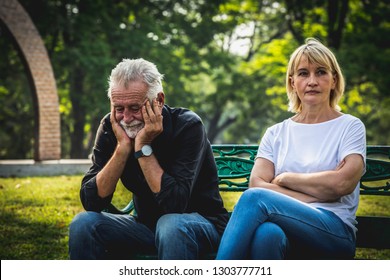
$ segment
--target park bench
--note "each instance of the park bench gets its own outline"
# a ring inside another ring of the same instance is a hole
[[[258,145],[242,145],[224,144],[222,145],[212,145],[212,147],[218,169],[219,181],[219,188],[220,192],[244,192],[248,187],[250,173],[252,169],[257,152]],[[361,179],[360,190],[361,196],[390,196],[390,146],[368,146],[367,151],[366,172]],[[388,216],[358,216],[357,248],[390,249],[390,212]],[[129,214],[135,209],[132,200],[126,207],[120,210],[113,205],[109,207],[108,212],[115,213]],[[155,256],[149,255],[140,255],[136,258],[155,258]]]

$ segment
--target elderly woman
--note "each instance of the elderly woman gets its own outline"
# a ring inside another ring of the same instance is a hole
[[[355,255],[356,215],[359,198],[359,181],[365,170],[366,145],[364,124],[358,119],[348,114],[341,113],[338,104],[344,90],[344,79],[337,61],[332,52],[317,40],[309,37],[304,45],[295,50],[289,61],[286,78],[286,85],[289,102],[289,109],[296,115],[267,129],[261,141],[250,179],[250,188],[243,193],[234,210],[220,244],[217,259],[284,259],[289,258],[310,259],[340,259],[351,258]]]

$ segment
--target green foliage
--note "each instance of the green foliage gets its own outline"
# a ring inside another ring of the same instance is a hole
[[[27,77],[24,73],[26,71],[16,51],[4,40],[0,40],[0,51],[1,55],[0,64],[0,128],[0,159],[8,158],[18,159],[22,159],[26,157],[33,158],[34,133],[34,118],[33,101],[28,82]],[[8,33],[0,25],[0,38]],[[8,54],[7,58],[3,60],[3,54]]]
[[[390,13],[390,5],[384,1],[377,1],[351,1],[349,23],[345,31],[345,37],[342,48],[338,52],[347,80],[347,86],[346,99],[351,98],[357,101],[355,98],[358,94],[361,101],[353,103],[347,110],[360,117],[365,124],[367,129],[367,141],[371,144],[389,144],[389,130],[390,126],[389,117],[389,108],[390,103],[387,91],[390,85],[390,80],[386,74],[390,64],[390,50],[388,40],[390,29],[389,17]]]
[[[390,30],[390,5],[381,0],[365,1],[356,0],[342,1],[272,1],[236,0],[198,1],[192,0],[166,1],[41,0],[33,1],[19,0],[29,14],[43,38],[53,64],[60,100],[62,151],[62,157],[86,157],[91,149],[99,121],[109,110],[109,102],[106,96],[107,78],[111,70],[121,59],[142,57],[154,62],[165,76],[164,88],[168,105],[187,107],[197,112],[203,118],[211,143],[256,143],[267,127],[289,116],[285,91],[285,69],[290,53],[308,37],[316,37],[329,46],[335,51],[347,80],[347,86],[342,105],[343,111],[360,117],[366,125],[368,143],[373,144],[389,144],[389,98],[387,92],[390,82],[387,70],[390,63],[390,48],[388,41]],[[1,97],[0,119],[4,124],[0,136],[0,158],[31,158],[33,145],[34,110],[25,72],[6,31],[2,27],[0,46],[1,54],[5,58],[0,60],[0,77]],[[20,131],[26,132],[20,137]],[[22,123],[20,119],[29,120]]]

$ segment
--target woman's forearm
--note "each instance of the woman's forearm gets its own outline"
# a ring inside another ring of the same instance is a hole
[[[310,173],[299,173],[287,172],[280,174],[273,179],[272,183],[300,192],[316,197],[320,200],[325,201],[335,201],[341,197],[351,193],[356,187],[363,173],[364,167],[364,163],[361,155],[355,154],[350,154],[333,170]]]
[[[294,198],[303,202],[309,203],[313,202],[317,202],[321,201],[317,198],[308,194],[307,194],[287,188],[273,183],[268,183],[260,179],[256,179],[252,178],[249,187],[251,188],[256,187],[263,188],[275,191],[286,195]]]
[[[279,175],[273,179],[272,183],[289,189],[295,191],[304,193],[317,198],[320,200],[334,200],[340,197],[340,193],[338,191],[338,184],[335,180],[336,175],[331,171],[323,171],[325,172],[311,173],[298,173],[286,172]]]

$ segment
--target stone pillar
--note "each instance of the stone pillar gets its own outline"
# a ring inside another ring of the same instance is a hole
[[[0,0],[0,19],[12,35],[13,39],[27,70],[32,89],[35,111],[35,136],[34,159],[38,161],[56,159],[60,159],[61,155],[60,121],[59,106],[56,84],[50,60],[42,39],[30,17],[17,0]]]

